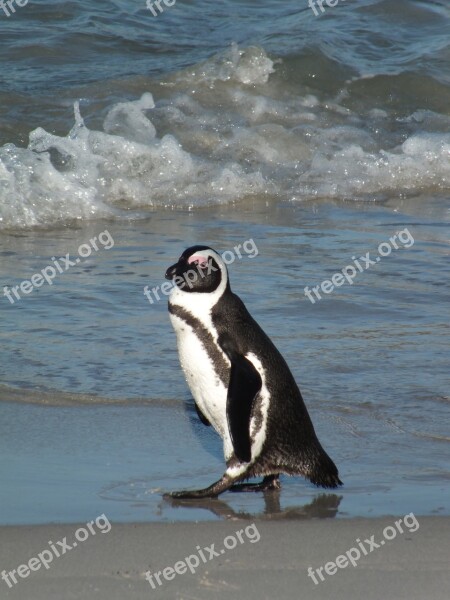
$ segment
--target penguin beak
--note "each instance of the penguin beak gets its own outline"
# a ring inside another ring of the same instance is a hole
[[[169,280],[173,280],[177,275],[180,275],[182,267],[179,262],[171,266],[167,269],[165,274],[165,278]]]

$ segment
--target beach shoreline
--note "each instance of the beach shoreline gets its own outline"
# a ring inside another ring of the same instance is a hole
[[[255,599],[274,598],[357,599],[373,600],[382,598],[415,600],[447,598],[450,587],[450,574],[448,568],[448,543],[450,531],[450,517],[417,517],[418,528],[412,527],[380,546],[380,541],[389,531],[392,538],[392,528],[399,517],[337,520],[285,520],[271,521],[235,519],[211,523],[139,523],[129,524],[111,523],[111,528],[98,531],[58,558],[54,556],[48,567],[32,572],[9,587],[5,580],[0,580],[1,598],[26,600],[79,599],[140,599],[150,597],[178,599],[235,598]],[[60,548],[57,541],[64,540],[66,545],[72,543],[78,527],[86,529],[86,524],[70,525],[6,526],[0,528],[0,569],[8,573],[48,549],[50,542]],[[334,569],[330,564],[338,557],[358,547],[358,542],[366,547],[368,554],[355,560],[356,564]],[[377,541],[379,547],[370,549],[370,540]],[[316,575],[317,584],[308,572],[309,566]],[[323,582],[316,571],[322,566]],[[146,572],[154,575],[150,582],[146,577]]]

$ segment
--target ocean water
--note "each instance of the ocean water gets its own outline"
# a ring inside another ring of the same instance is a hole
[[[316,16],[306,1],[178,1],[155,18],[142,1],[28,3],[8,16],[0,12],[1,65],[0,172],[0,524],[84,521],[103,513],[118,521],[213,519],[247,515],[281,518],[372,516],[396,514],[449,514],[449,311],[450,81],[450,7],[446,1],[379,0],[343,0]],[[220,438],[199,423],[179,365],[164,292],[143,294],[164,282],[164,272],[187,246],[200,242],[235,256],[229,267],[232,287],[283,353],[297,379],[321,441],[338,466],[344,486],[333,494],[316,488],[299,478],[283,478],[281,494],[224,494],[219,500],[173,504],[162,499],[163,491],[208,485],[220,477],[224,468]]]

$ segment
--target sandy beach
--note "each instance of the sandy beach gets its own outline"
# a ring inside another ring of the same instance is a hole
[[[447,600],[450,589],[449,553],[450,519],[443,517],[417,517],[418,526],[393,534],[393,527],[398,517],[378,519],[291,521],[234,520],[213,523],[141,524],[112,524],[109,531],[99,531],[58,558],[21,578],[10,588],[4,579],[0,581],[0,598],[34,600],[106,599],[111,600],[155,598],[184,600],[220,598],[261,599],[334,599]],[[49,541],[61,549],[56,540],[64,540],[67,547],[80,525],[1,527],[0,568],[9,572],[49,548]],[[356,566],[338,559],[342,567],[328,564],[358,546],[358,541],[368,553],[360,558],[353,552]],[[314,571],[317,584],[308,573],[309,566]],[[145,576],[148,571],[154,576],[149,582]],[[323,580],[316,574],[321,565]]]

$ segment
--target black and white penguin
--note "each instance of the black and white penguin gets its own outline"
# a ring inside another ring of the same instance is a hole
[[[212,425],[222,438],[227,469],[221,479],[205,489],[170,493],[172,498],[193,498],[214,497],[229,489],[241,491],[279,489],[279,474],[302,475],[318,486],[334,488],[341,484],[336,466],[321,446],[297,385],[285,361],[270,339],[251,316],[240,298],[231,291],[226,264],[217,252],[206,246],[192,246],[183,252],[177,263],[167,269],[166,278],[175,282],[169,298],[169,311],[172,324],[176,333],[180,362],[194,399],[199,418],[206,425]],[[246,484],[238,483],[260,475],[264,478],[260,484]]]

